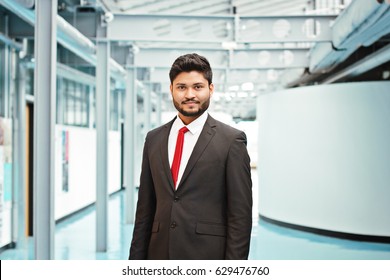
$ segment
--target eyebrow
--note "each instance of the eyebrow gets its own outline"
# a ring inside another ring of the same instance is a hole
[[[193,86],[204,85],[205,85],[205,83],[199,82],[192,84]],[[184,83],[178,83],[174,86],[185,86],[188,84]]]

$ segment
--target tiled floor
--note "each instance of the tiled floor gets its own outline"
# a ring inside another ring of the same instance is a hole
[[[321,236],[277,226],[260,220],[253,225],[251,245],[250,259],[267,260],[309,260],[313,259],[328,260],[334,259],[339,260],[346,259],[353,260],[357,259],[368,260],[372,259],[376,260],[383,259],[390,260],[390,244],[385,244],[351,241]],[[109,247],[107,252],[98,254],[95,250],[95,214],[93,206],[57,225],[55,236],[55,259],[65,260],[69,259],[78,260],[109,259],[114,260],[127,259],[133,226],[123,223],[124,196],[123,192],[117,194],[110,198],[109,207]],[[0,255],[0,259],[33,259],[33,250],[10,249],[3,251]],[[27,247],[32,248],[30,243]]]

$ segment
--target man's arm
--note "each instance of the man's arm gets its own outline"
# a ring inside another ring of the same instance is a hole
[[[232,144],[229,151],[226,169],[227,199],[227,235],[225,259],[248,259],[252,223],[252,187],[250,161],[246,146],[246,136],[243,132],[238,135]]]
[[[151,232],[156,206],[156,200],[152,176],[150,169],[148,151],[148,136],[145,142],[143,154],[142,167],[140,180],[140,184],[136,214],[136,218],[134,227],[133,236],[130,249],[129,259],[139,260],[146,259],[147,255]]]

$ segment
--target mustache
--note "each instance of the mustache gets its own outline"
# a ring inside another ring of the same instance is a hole
[[[186,104],[191,102],[192,103],[196,103],[198,104],[201,103],[193,98],[191,99],[187,99],[182,102],[182,104]]]

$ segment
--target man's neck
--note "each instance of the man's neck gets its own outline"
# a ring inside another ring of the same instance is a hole
[[[199,118],[200,116],[204,114],[204,112],[200,115],[196,116],[192,116],[188,117],[189,116],[184,116],[183,114],[179,113],[178,114],[179,117],[185,125],[187,125],[191,123],[195,120]]]

